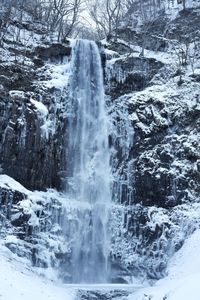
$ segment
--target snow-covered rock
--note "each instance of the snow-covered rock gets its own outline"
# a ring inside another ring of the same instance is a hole
[[[167,269],[168,273],[167,277],[157,282],[153,287],[144,289],[129,296],[128,299],[131,300],[148,300],[146,299],[159,300],[163,299],[170,300],[185,300],[189,299],[198,300],[200,292],[199,280],[200,274],[199,270],[200,268],[200,262],[199,257],[197,254],[200,244],[200,231],[196,230],[185,242],[182,248],[174,255],[170,261]]]

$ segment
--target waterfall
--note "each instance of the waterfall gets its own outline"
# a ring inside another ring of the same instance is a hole
[[[77,283],[96,283],[107,282],[108,266],[107,267],[108,247],[108,232],[107,234],[108,210],[109,204],[111,200],[110,185],[110,156],[108,144],[107,118],[105,110],[103,75],[99,50],[95,42],[84,40],[77,40],[72,47],[72,69],[70,81],[70,99],[69,128],[67,151],[67,155],[68,159],[67,164],[68,175],[67,182],[67,192],[70,197],[83,203],[87,203],[87,209],[79,209],[77,221],[72,230],[73,243],[72,250],[72,282]]]

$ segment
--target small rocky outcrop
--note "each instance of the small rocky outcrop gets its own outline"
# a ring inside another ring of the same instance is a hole
[[[40,59],[44,60],[48,60],[48,59],[53,62],[54,61],[58,60],[62,61],[64,57],[68,56],[68,58],[71,54],[71,48],[68,41],[68,44],[66,45],[58,43],[53,43],[48,46],[39,46],[34,49],[34,54]]]
[[[121,299],[126,300],[124,299],[128,299],[128,297],[131,293],[133,291],[121,290],[84,290],[78,290],[76,295],[76,299],[79,300],[94,300],[99,299],[104,300],[117,299],[115,300]]]
[[[124,60],[124,58],[114,59],[114,61],[108,62],[106,76],[107,74],[107,94],[111,96],[114,100],[118,96],[143,89],[149,85],[151,80],[158,71],[160,69],[163,67],[163,63],[153,58],[150,58],[139,56],[134,57],[134,55],[128,55]]]

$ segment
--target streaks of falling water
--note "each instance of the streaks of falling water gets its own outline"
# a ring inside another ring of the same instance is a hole
[[[70,87],[71,111],[69,119],[68,169],[69,171],[67,190],[71,197],[83,203],[89,204],[89,209],[80,209],[78,213],[77,223],[73,231],[72,266],[72,281],[75,283],[94,283],[107,282],[107,276],[108,272],[107,268],[108,246],[107,223],[108,219],[108,207],[111,200],[110,189],[110,154],[108,145],[107,118],[105,108],[103,77],[100,54],[97,46],[94,42],[85,40],[78,40],[73,44],[72,61],[72,69],[70,81]]]

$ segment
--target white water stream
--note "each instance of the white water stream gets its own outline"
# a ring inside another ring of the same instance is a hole
[[[107,224],[108,220],[108,208],[111,201],[110,184],[110,153],[108,145],[108,141],[107,118],[105,110],[103,75],[100,56],[98,47],[94,42],[85,40],[77,40],[72,47],[72,72],[70,80],[70,102],[71,111],[69,121],[69,133],[68,156],[70,161],[67,162],[70,171],[67,190],[69,195],[74,199],[88,204],[88,209],[79,210],[78,215],[77,222],[71,233],[73,237],[72,258],[72,283],[106,283],[108,279],[108,266],[107,262],[108,254],[108,245],[109,241]]]

